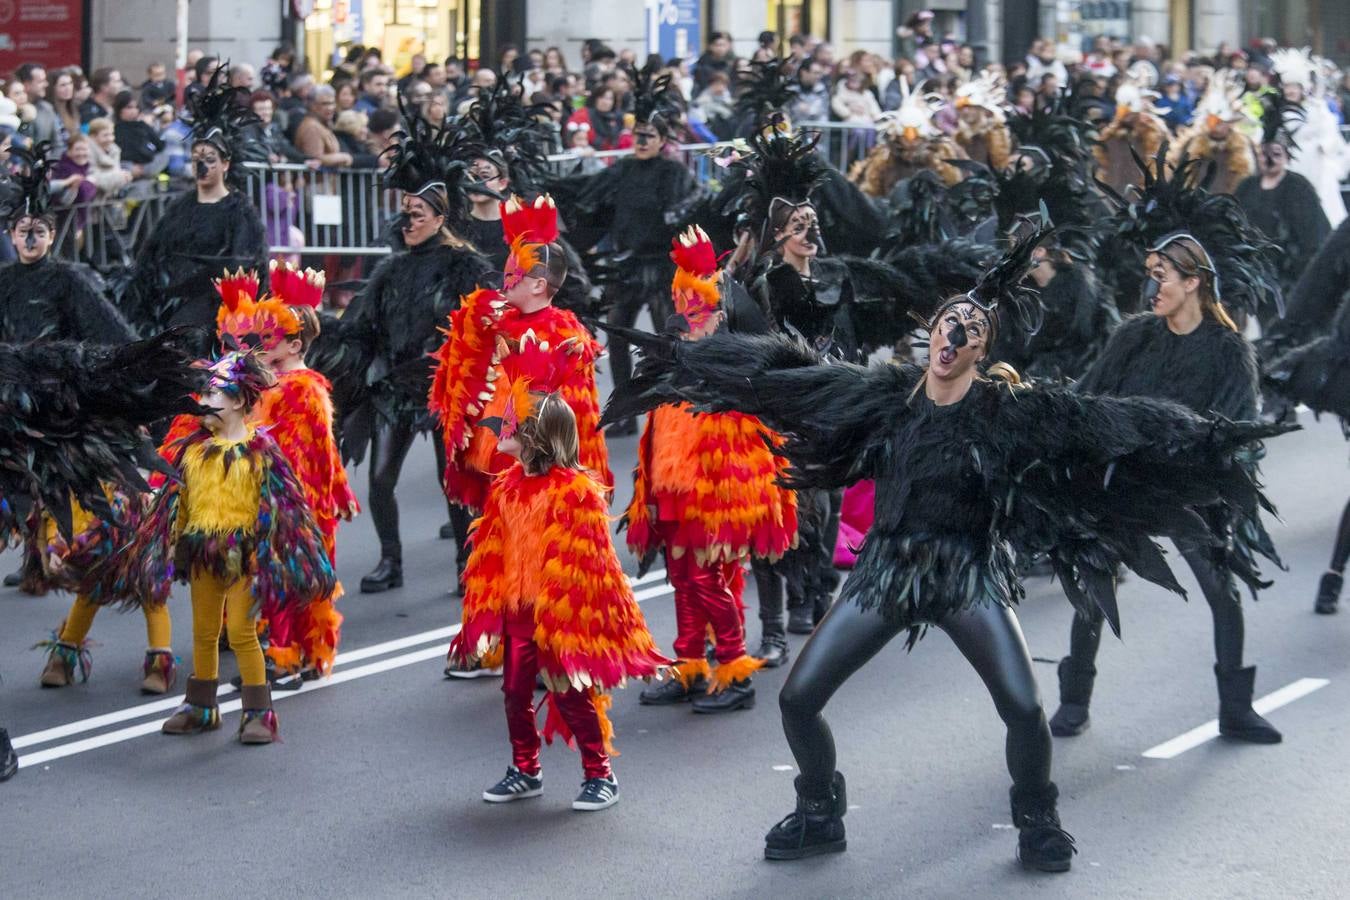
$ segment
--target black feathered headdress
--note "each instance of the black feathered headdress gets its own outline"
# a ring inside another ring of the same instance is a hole
[[[994,202],[1001,233],[1013,228],[1025,217],[1034,215],[1044,208],[1056,225],[1056,243],[1075,257],[1087,261],[1095,260],[1101,222],[1107,213],[1100,196],[1093,188],[1090,179],[1071,157],[1055,156],[1047,166],[1015,167],[992,174],[997,191]]]
[[[523,101],[523,85],[520,78],[513,79],[502,75],[491,90],[481,92],[459,121],[467,140],[482,145],[478,151],[486,150],[487,158],[506,166],[513,192],[524,193],[534,186],[544,174],[553,139],[551,126],[546,117],[546,103],[526,105]]]
[[[28,217],[51,220],[54,216],[50,206],[49,159],[51,146],[49,142],[41,142],[31,147],[12,147],[10,153],[11,159],[18,163],[11,178],[14,189],[7,198],[3,211],[6,228],[11,228],[22,219]]]
[[[1012,112],[1008,118],[1008,125],[1022,153],[1043,160],[1047,164],[1053,160],[1070,161],[1074,164],[1086,167],[1092,158],[1092,147],[1097,141],[1095,126],[1070,114],[1074,96],[1066,90],[1062,90],[1049,104],[1035,104],[1030,113]],[[1032,147],[1041,152],[1033,154]]]
[[[800,92],[800,83],[785,72],[784,60],[773,58],[767,60],[751,62],[750,67],[738,74],[736,86],[738,93],[735,109],[739,115],[751,121],[757,129],[773,113],[784,113],[788,105]]]
[[[1284,307],[1278,272],[1278,248],[1250,223],[1244,210],[1231,195],[1212,194],[1202,187],[1192,186],[1196,180],[1193,168],[1201,162],[1184,156],[1174,168],[1167,164],[1168,144],[1164,142],[1149,165],[1135,154],[1135,160],[1144,175],[1143,186],[1127,198],[1098,182],[1115,209],[1109,247],[1116,269],[1141,272],[1145,254],[1165,237],[1188,235],[1209,255],[1215,273],[1213,286],[1215,298],[1227,306],[1253,314],[1271,304],[1282,314]]]
[[[215,147],[223,157],[232,163],[227,177],[232,186],[237,187],[243,183],[247,173],[242,163],[248,160],[265,161],[267,157],[258,145],[260,119],[252,112],[249,92],[245,87],[228,87],[229,63],[222,63],[216,68],[204,89],[188,100],[192,126],[191,131],[191,143],[207,143]]]
[[[681,97],[669,73],[661,74],[658,67],[650,63],[639,70],[627,65],[624,69],[633,85],[635,125],[647,124],[653,126],[664,136],[669,134],[671,127],[678,119],[682,111]]]
[[[1299,149],[1293,137],[1293,132],[1298,124],[1306,120],[1306,114],[1300,104],[1288,101],[1281,91],[1270,91],[1261,97],[1261,108],[1262,144],[1277,143],[1289,149]]]
[[[964,294],[949,298],[937,308],[930,325],[937,322],[945,311],[961,303],[972,303],[986,313],[990,328],[988,346],[992,348],[996,344],[1002,321],[1024,334],[1034,336],[1040,329],[1045,314],[1037,290],[1024,281],[1032,266],[1032,252],[1055,233],[1055,228],[1045,208],[1041,205],[1038,218],[1024,217],[1020,234],[1013,239],[1011,246],[998,261],[981,275],[974,288]]]
[[[829,176],[829,166],[815,150],[822,133],[813,131],[793,133],[776,128],[776,117],[771,116],[770,121],[775,127],[759,129],[748,138],[751,153],[732,164],[745,175],[737,211],[744,214],[759,240],[761,250],[767,247],[773,228],[771,222],[781,207],[792,208],[809,204],[812,192]]]
[[[447,227],[462,235],[469,216],[468,188],[473,179],[467,172],[472,159],[488,156],[487,146],[469,137],[468,130],[448,121],[438,127],[432,125],[415,110],[403,106],[400,98],[400,108],[407,128],[394,133],[394,143],[382,154],[390,160],[383,177],[387,186],[424,200],[438,215],[445,216]]]

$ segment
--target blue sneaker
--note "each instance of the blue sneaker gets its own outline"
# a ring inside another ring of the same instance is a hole
[[[542,776],[529,776],[514,766],[510,766],[503,779],[483,793],[483,799],[488,802],[503,803],[540,796],[542,792]]]
[[[616,781],[612,777],[608,779],[602,778],[594,778],[588,779],[583,783],[581,792],[572,803],[572,809],[580,811],[596,811],[605,809],[617,803],[619,799],[619,788]]]

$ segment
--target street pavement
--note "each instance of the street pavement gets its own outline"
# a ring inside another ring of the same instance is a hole
[[[257,749],[236,744],[237,694],[222,696],[223,730],[186,739],[161,736],[157,728],[178,700],[143,697],[136,692],[145,631],[139,613],[104,612],[94,625],[94,670],[89,682],[58,691],[37,688],[43,656],[27,649],[61,620],[70,598],[0,591],[0,719],[18,741],[24,769],[0,790],[0,896],[11,897],[604,897],[824,898],[829,897],[1344,897],[1350,802],[1350,661],[1350,615],[1315,617],[1311,604],[1350,485],[1345,443],[1336,423],[1303,416],[1305,430],[1271,441],[1264,479],[1284,518],[1270,528],[1289,566],[1257,603],[1247,603],[1247,658],[1258,665],[1257,695],[1288,701],[1268,715],[1287,737],[1280,746],[1257,747],[1184,736],[1216,717],[1210,617],[1185,565],[1176,568],[1194,598],[1188,602],[1132,578],[1121,587],[1124,641],[1104,641],[1091,731],[1054,745],[1063,820],[1080,850],[1069,875],[1024,874],[1014,862],[1001,725],[977,677],[939,631],[907,653],[897,640],[842,688],[827,709],[849,786],[848,853],[794,863],[763,862],[762,835],[793,807],[793,761],[781,732],[775,700],[787,670],[760,673],[756,708],[720,717],[637,704],[638,684],[617,694],[614,706],[621,803],[597,814],[569,810],[582,778],[576,754],[558,745],[544,749],[545,796],[501,807],[479,799],[509,763],[498,680],[444,681],[443,651],[457,618],[452,544],[435,538],[446,516],[426,441],[414,448],[400,490],[407,572],[404,588],[379,595],[359,595],[356,584],[378,556],[369,519],[344,526],[338,542],[346,621],[336,675],[276,700],[284,743]],[[1020,614],[1050,713],[1056,701],[1054,661],[1066,652],[1071,611],[1056,583],[1033,578]],[[653,632],[667,650],[675,633],[670,591],[658,574],[636,588]],[[627,503],[636,438],[609,443],[619,486],[615,514]],[[172,599],[176,648],[190,670],[190,606],[181,590]],[[752,581],[747,601],[752,649],[759,633]],[[359,466],[351,475],[364,498],[367,471]],[[0,557],[0,572],[15,566],[12,553]]]

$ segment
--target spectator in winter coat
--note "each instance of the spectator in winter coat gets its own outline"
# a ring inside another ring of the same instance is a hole
[[[121,166],[121,150],[116,142],[114,124],[110,119],[100,118],[90,122],[88,128],[90,143],[90,164],[88,179],[93,182],[97,190],[97,200],[116,198],[133,180],[133,173]]]

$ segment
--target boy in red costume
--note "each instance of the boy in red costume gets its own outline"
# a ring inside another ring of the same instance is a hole
[[[610,766],[612,727],[608,721],[609,691],[632,677],[650,678],[671,661],[658,653],[616,554],[608,529],[606,487],[580,465],[576,415],[559,393],[530,393],[531,384],[547,381],[553,365],[570,365],[568,348],[530,342],[511,361],[521,371],[504,401],[502,415],[484,423],[500,432],[497,449],[515,460],[493,482],[482,517],[474,525],[465,578],[463,626],[450,651],[472,662],[499,648],[503,653],[505,707],[513,757],[504,779],[483,793],[484,801],[499,803],[537,796],[543,791],[534,700],[537,677],[548,687],[544,738],[558,734],[581,751],[585,780],[572,808],[585,811],[604,809],[618,801],[618,787]]]
[[[493,478],[513,461],[497,450],[497,437],[481,423],[500,416],[507,399],[507,387],[519,377],[520,347],[533,343],[545,352],[562,348],[557,365],[540,376],[533,389],[560,395],[575,414],[579,436],[579,462],[609,491],[613,485],[603,436],[599,429],[600,406],[594,366],[602,348],[571,311],[552,306],[552,299],[567,277],[566,258],[558,244],[557,211],[550,197],[543,195],[527,206],[515,197],[502,204],[502,225],[510,246],[501,292],[481,288],[465,298],[451,317],[447,339],[439,351],[428,405],[440,422],[446,444],[447,469],[444,481],[451,500],[475,511],[484,510]],[[495,659],[489,658],[485,666],[468,666],[452,653],[445,672],[450,677],[473,677],[493,671]]]
[[[692,700],[695,712],[712,713],[753,707],[755,695],[750,676],[763,663],[746,652],[742,597],[745,561],[751,557],[776,559],[794,545],[797,528],[795,495],[777,484],[783,464],[770,448],[779,439],[755,418],[735,412],[693,415],[688,404],[659,406],[649,417],[640,441],[633,500],[624,517],[630,547],[645,557],[664,547],[668,577],[674,587],[678,635],[674,647],[680,659],[674,680],[642,691],[642,704],[669,705]],[[722,319],[716,254],[706,234],[696,227],[674,239],[672,257],[678,267],[671,287],[675,309],[686,325],[685,340],[698,340],[716,331]],[[711,671],[703,651],[709,630],[714,640],[717,664]]]

